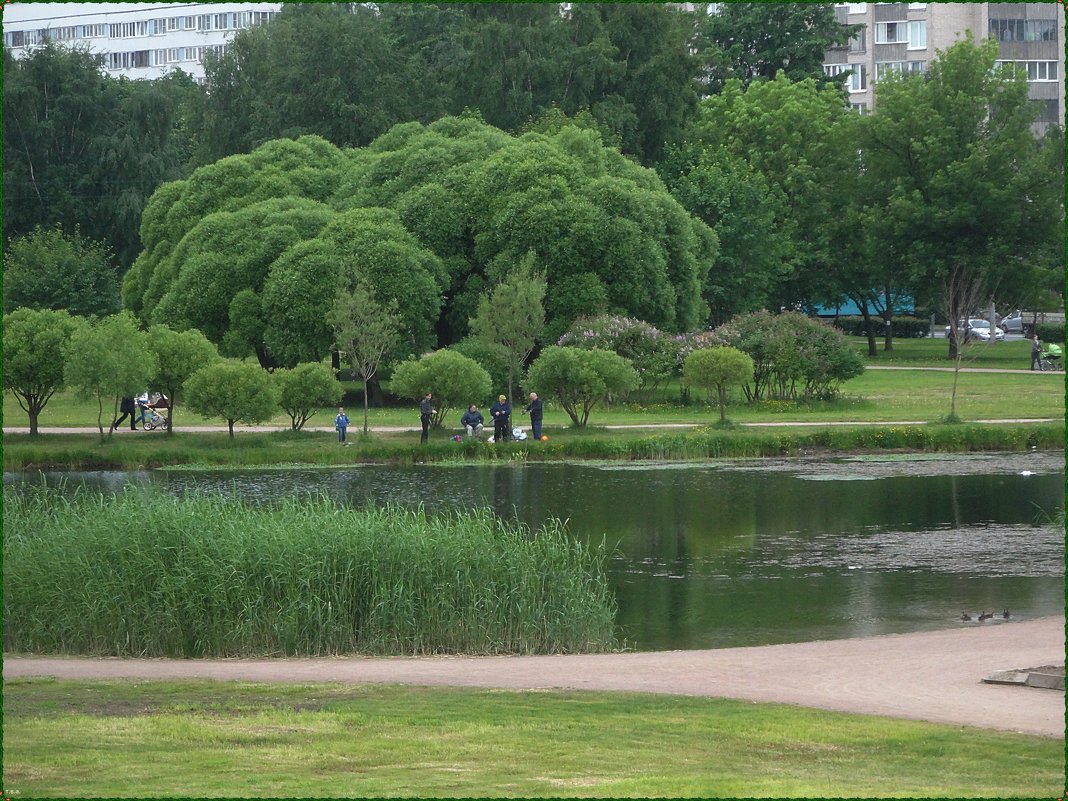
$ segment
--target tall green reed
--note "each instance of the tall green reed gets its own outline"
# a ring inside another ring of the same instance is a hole
[[[570,540],[558,521],[535,531],[501,523],[488,512],[435,515],[389,508],[347,509],[327,499],[289,500],[267,509],[209,496],[173,498],[142,490],[128,490],[113,498],[81,492],[68,497],[43,489],[22,493],[4,492],[4,648],[9,651],[134,655],[207,656],[472,653],[545,653],[603,651],[614,648],[615,603],[604,574],[605,548],[590,549]]]

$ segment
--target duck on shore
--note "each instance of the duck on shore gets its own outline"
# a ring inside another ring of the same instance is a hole
[[[986,613],[985,610],[980,613],[978,620],[981,622],[993,617],[993,613]]]
[[[961,621],[971,621],[972,619],[970,615],[966,613],[962,613],[960,617]]]

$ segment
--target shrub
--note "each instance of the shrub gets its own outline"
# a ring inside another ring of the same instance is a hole
[[[278,388],[281,408],[290,416],[292,429],[299,431],[319,407],[337,405],[343,393],[342,385],[338,382],[333,371],[328,365],[321,363],[304,363],[292,369],[279,369],[273,375]]]
[[[278,405],[278,391],[271,379],[270,375],[256,364],[228,359],[211,364],[196,371],[186,382],[184,386],[187,405],[194,411],[204,416],[227,419],[230,439],[234,436],[234,426],[235,422],[256,423],[265,421],[272,417]]]
[[[769,398],[795,400],[800,399],[831,399],[837,396],[843,382],[862,373],[864,368],[862,359],[849,344],[842,333],[824,322],[791,311],[774,316],[766,310],[737,317],[715,330],[711,338],[715,343],[734,347],[748,354],[754,362],[754,379],[743,388],[749,401],[757,401]]]
[[[490,393],[491,382],[490,375],[475,361],[453,350],[442,349],[416,360],[408,360],[395,365],[389,389],[397,396],[420,400],[429,392],[433,393],[433,403],[435,410],[432,420],[433,427],[440,428],[447,413],[454,408],[465,408],[472,403],[481,404]]]
[[[600,315],[595,317],[579,318],[556,344],[586,349],[596,349],[614,352],[629,362],[638,375],[638,391],[642,393],[654,390],[670,378],[676,366],[676,347],[672,339],[647,322],[640,320],[612,315]]]
[[[713,391],[717,394],[721,422],[726,421],[726,392],[729,387],[745,384],[753,379],[753,361],[748,355],[734,348],[720,346],[693,351],[686,359],[683,370],[684,381],[692,385],[705,389],[708,394],[709,401],[713,403]]]
[[[608,400],[611,396],[633,390],[637,384],[638,376],[626,360],[609,350],[590,350],[561,346],[548,346],[530,367],[524,386],[543,395],[557,398],[576,427],[585,427],[591,410],[597,403]]]
[[[1065,324],[1041,323],[1036,326],[1036,332],[1042,342],[1065,343]]]

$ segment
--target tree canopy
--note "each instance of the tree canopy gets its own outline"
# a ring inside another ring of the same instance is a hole
[[[395,302],[402,329],[402,356],[463,339],[481,296],[523,264],[545,276],[547,321],[565,329],[579,312],[575,298],[596,297],[599,305],[647,320],[669,331],[700,326],[708,314],[699,291],[716,253],[716,236],[675,202],[657,176],[604,145],[598,132],[568,124],[553,134],[529,133],[513,138],[473,117],[398,125],[364,149],[341,150],[316,137],[271,141],[247,155],[227,157],[157,191],[146,208],[142,230],[146,248],[123,281],[123,303],[145,321],[198,329],[234,356],[254,352],[264,366],[287,366],[324,357],[334,341],[326,317],[339,291],[351,291],[359,280],[369,280],[381,302]],[[586,294],[573,291],[576,283],[588,287]]]

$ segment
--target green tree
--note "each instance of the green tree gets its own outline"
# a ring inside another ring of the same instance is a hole
[[[395,299],[385,303],[379,303],[371,286],[358,280],[352,291],[339,293],[328,317],[328,322],[334,333],[334,343],[347,364],[351,375],[363,382],[364,418],[363,430],[365,434],[369,432],[369,383],[377,374],[381,362],[397,343],[401,324]]]
[[[268,421],[278,408],[279,399],[278,390],[269,373],[253,363],[231,359],[222,359],[195,371],[184,384],[186,403],[192,410],[204,416],[227,419],[230,439],[234,438],[234,424],[238,422],[253,424]]]
[[[1023,76],[998,67],[999,43],[991,39],[979,46],[963,40],[941,53],[922,77],[891,77],[878,83],[876,113],[865,121],[861,143],[874,199],[868,209],[875,251],[892,244],[916,299],[951,313],[950,323],[971,312],[967,295],[978,294],[982,303],[1014,301],[1023,294],[1021,284],[1034,281],[1036,273],[1063,268],[1064,244],[1063,147],[1056,157],[1049,150],[1063,141],[1058,137],[1036,140],[1030,126],[1034,118]],[[950,337],[950,358],[958,341]]]
[[[78,231],[69,236],[56,226],[51,228],[36,228],[25,236],[16,237],[9,242],[3,261],[3,295],[5,312],[21,307],[40,309],[65,309],[77,316],[105,316],[119,311],[119,297],[116,270],[110,253],[105,245],[81,237]]]
[[[440,428],[448,412],[456,408],[465,408],[472,403],[481,403],[490,393],[491,380],[489,374],[475,361],[454,351],[442,349],[416,360],[408,360],[395,365],[390,385],[391,391],[398,396],[421,400],[427,392],[432,392],[435,410],[431,425],[435,428]]]
[[[98,406],[98,426],[101,443],[106,440],[103,426],[105,398],[111,400],[111,421],[117,417],[120,397],[137,395],[147,386],[157,370],[157,358],[152,349],[147,335],[139,329],[136,319],[126,311],[79,327],[71,337],[67,360],[64,370],[65,383],[86,395],[97,398]],[[107,438],[111,437],[114,428],[109,425]]]
[[[753,379],[754,367],[753,360],[746,354],[736,348],[724,347],[696,349],[686,359],[683,366],[683,379],[687,384],[706,390],[709,402],[713,402],[713,391],[717,395],[721,424],[726,422],[726,406],[727,392],[730,387],[745,385]]]
[[[543,277],[533,272],[532,259],[528,257],[520,267],[492,290],[491,294],[480,298],[477,312],[470,325],[473,335],[487,343],[501,346],[508,354],[507,397],[513,397],[513,387],[544,328],[545,318],[543,302],[547,285]]]
[[[179,332],[162,325],[154,325],[148,329],[148,341],[150,349],[155,353],[158,366],[152,383],[171,400],[167,426],[168,435],[172,434],[180,395],[183,391],[183,385],[195,371],[219,359],[217,348],[200,331],[193,329]]]
[[[837,254],[836,225],[841,209],[839,199],[858,178],[857,142],[862,118],[847,107],[837,86],[821,86],[811,78],[794,83],[781,73],[773,80],[750,83],[747,88],[737,79],[728,80],[721,93],[704,99],[688,138],[689,145],[704,150],[710,162],[745,180],[745,171],[761,177],[752,185],[758,197],[770,201],[756,217],[756,232],[771,231],[774,235],[763,241],[772,253],[756,262],[762,268],[753,277],[754,285],[778,288],[770,297],[769,308],[791,307],[827,293],[827,265]],[[748,276],[747,264],[740,261],[761,244],[728,237],[733,246],[744,245],[727,256],[743,266],[742,276]],[[720,201],[689,195],[691,210],[714,209]],[[717,263],[705,286],[730,286],[732,279],[723,276]],[[700,154],[690,150],[686,157],[696,166],[701,166]],[[766,211],[773,213],[769,226]],[[778,270],[773,265],[776,259],[781,260]],[[741,161],[747,166],[739,173]]]
[[[755,3],[731,2],[717,4],[716,11],[705,16],[700,24],[698,43],[708,70],[708,88],[711,93],[718,93],[729,79],[738,79],[746,86],[753,81],[772,80],[781,71],[792,82],[810,78],[820,82],[831,81],[824,75],[823,66],[826,50],[836,45],[843,45],[864,26],[837,23],[834,4],[806,3]]]
[[[64,368],[70,341],[79,323],[65,311],[41,310],[22,308],[3,316],[3,390],[14,394],[20,406],[29,416],[30,435],[37,435],[39,415],[52,397],[64,384]]]
[[[569,416],[574,426],[582,429],[586,426],[591,409],[597,404],[617,395],[631,391],[638,385],[638,375],[626,360],[614,353],[603,350],[588,350],[556,345],[545,348],[528,370],[525,385],[546,397],[555,397]]]
[[[142,211],[149,196],[163,182],[180,177],[186,168],[191,142],[190,121],[197,116],[204,91],[182,72],[154,81],[124,81],[106,76],[100,68],[100,56],[48,42],[18,60],[4,49],[3,89],[3,229],[5,241],[41,226],[47,228],[60,223],[69,235],[78,227],[91,240],[108,243],[124,272],[140,249],[139,228]]]
[[[278,387],[280,407],[290,416],[292,430],[301,430],[310,417],[319,409],[325,406],[333,406],[339,403],[343,394],[343,387],[338,381],[332,369],[326,363],[305,363],[291,369],[280,369],[275,371],[273,376]]]

